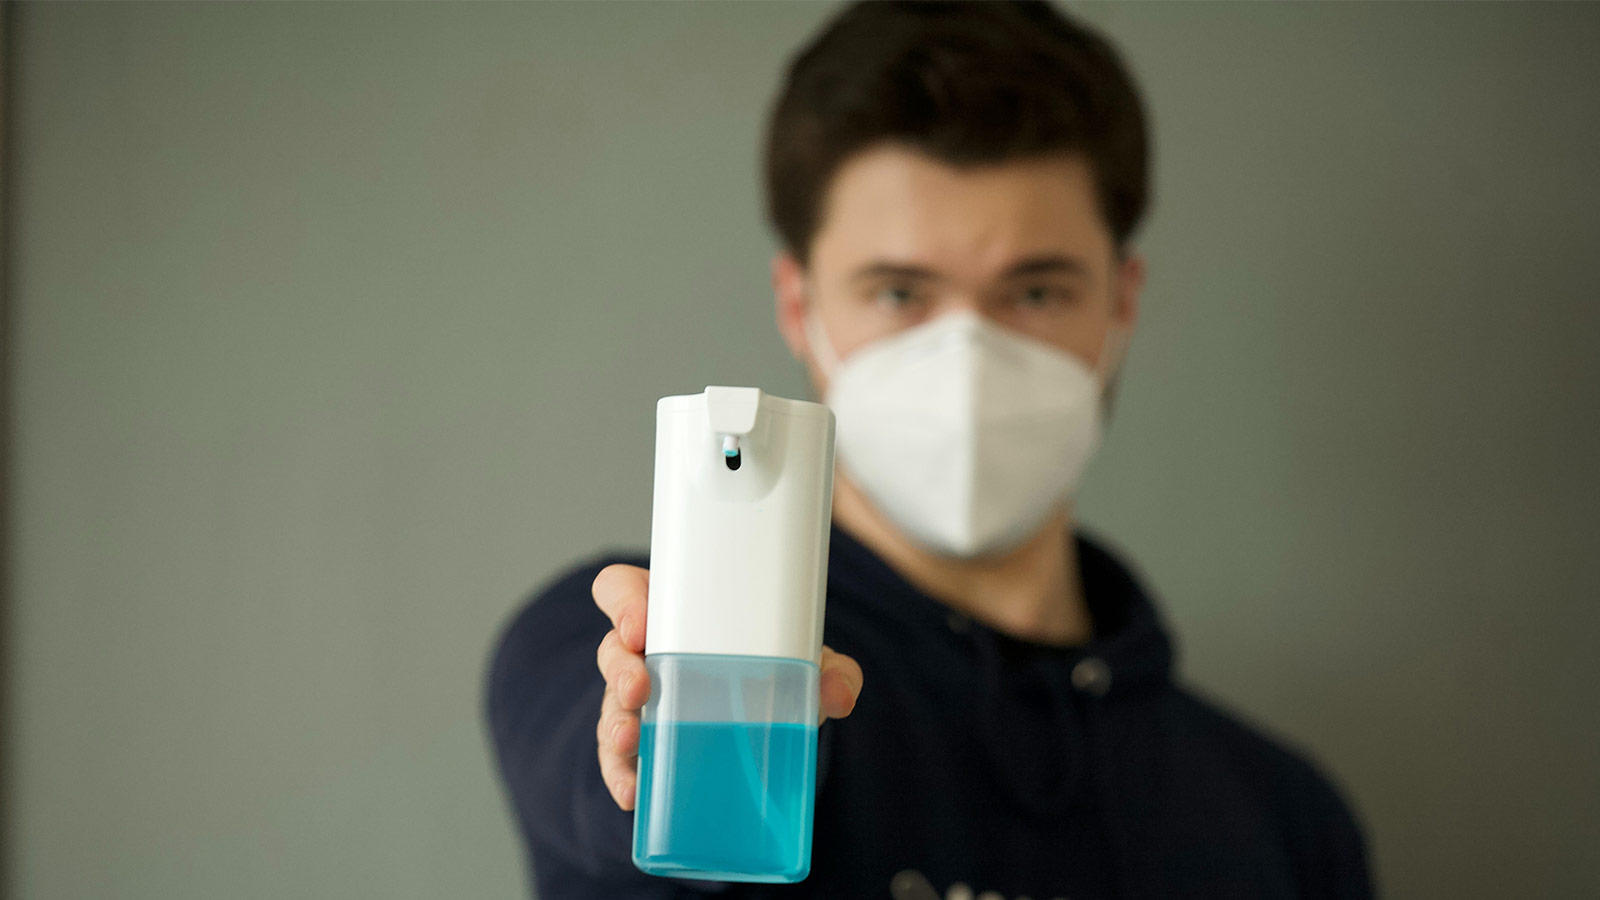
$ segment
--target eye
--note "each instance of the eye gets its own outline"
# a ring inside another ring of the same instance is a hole
[[[1054,305],[1065,305],[1073,299],[1071,293],[1065,289],[1057,286],[1041,284],[1027,286],[1017,294],[1017,303],[1021,306],[1031,308],[1042,308]]]
[[[911,285],[901,284],[884,285],[877,293],[876,301],[881,305],[893,310],[905,309],[921,299]]]

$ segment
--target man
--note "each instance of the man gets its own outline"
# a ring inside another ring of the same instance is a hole
[[[640,711],[651,690],[642,657],[648,580],[645,559],[594,559],[546,587],[508,626],[490,672],[488,712],[504,778],[522,827],[542,897],[798,896],[836,898],[1358,897],[1371,895],[1360,830],[1336,792],[1307,762],[1172,682],[1168,639],[1147,592],[1105,547],[1074,529],[1071,495],[1098,437],[1110,389],[1136,321],[1145,263],[1130,244],[1148,195],[1148,139],[1139,96],[1116,54],[1101,38],[1044,4],[879,4],[849,6],[793,61],[769,125],[766,165],[769,211],[783,245],[772,266],[780,332],[839,421],[825,640],[814,847],[810,877],[794,885],[707,884],[643,876],[629,862]]]

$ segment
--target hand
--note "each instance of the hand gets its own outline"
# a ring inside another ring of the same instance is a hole
[[[641,710],[650,695],[649,675],[644,661],[648,576],[648,569],[615,563],[600,571],[591,588],[596,603],[613,624],[598,646],[597,664],[606,684],[597,725],[598,758],[602,776],[616,803],[624,810],[634,809]],[[821,655],[820,700],[822,719],[846,717],[854,707],[862,686],[862,671],[854,659],[823,646]]]

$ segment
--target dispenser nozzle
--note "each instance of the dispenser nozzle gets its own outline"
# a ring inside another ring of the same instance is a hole
[[[741,465],[740,437],[752,433],[755,429],[762,403],[762,393],[759,388],[719,386],[707,386],[705,390],[707,423],[713,433],[720,436],[726,467],[731,470],[738,470]]]

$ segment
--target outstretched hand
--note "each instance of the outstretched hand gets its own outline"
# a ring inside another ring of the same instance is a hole
[[[596,662],[606,684],[597,725],[597,751],[602,777],[616,803],[625,811],[635,808],[638,748],[640,736],[640,711],[651,693],[644,655],[649,569],[615,563],[601,570],[592,585],[593,599],[613,624],[598,646]],[[822,719],[846,717],[851,713],[862,687],[862,670],[853,658],[823,646],[819,687]]]

